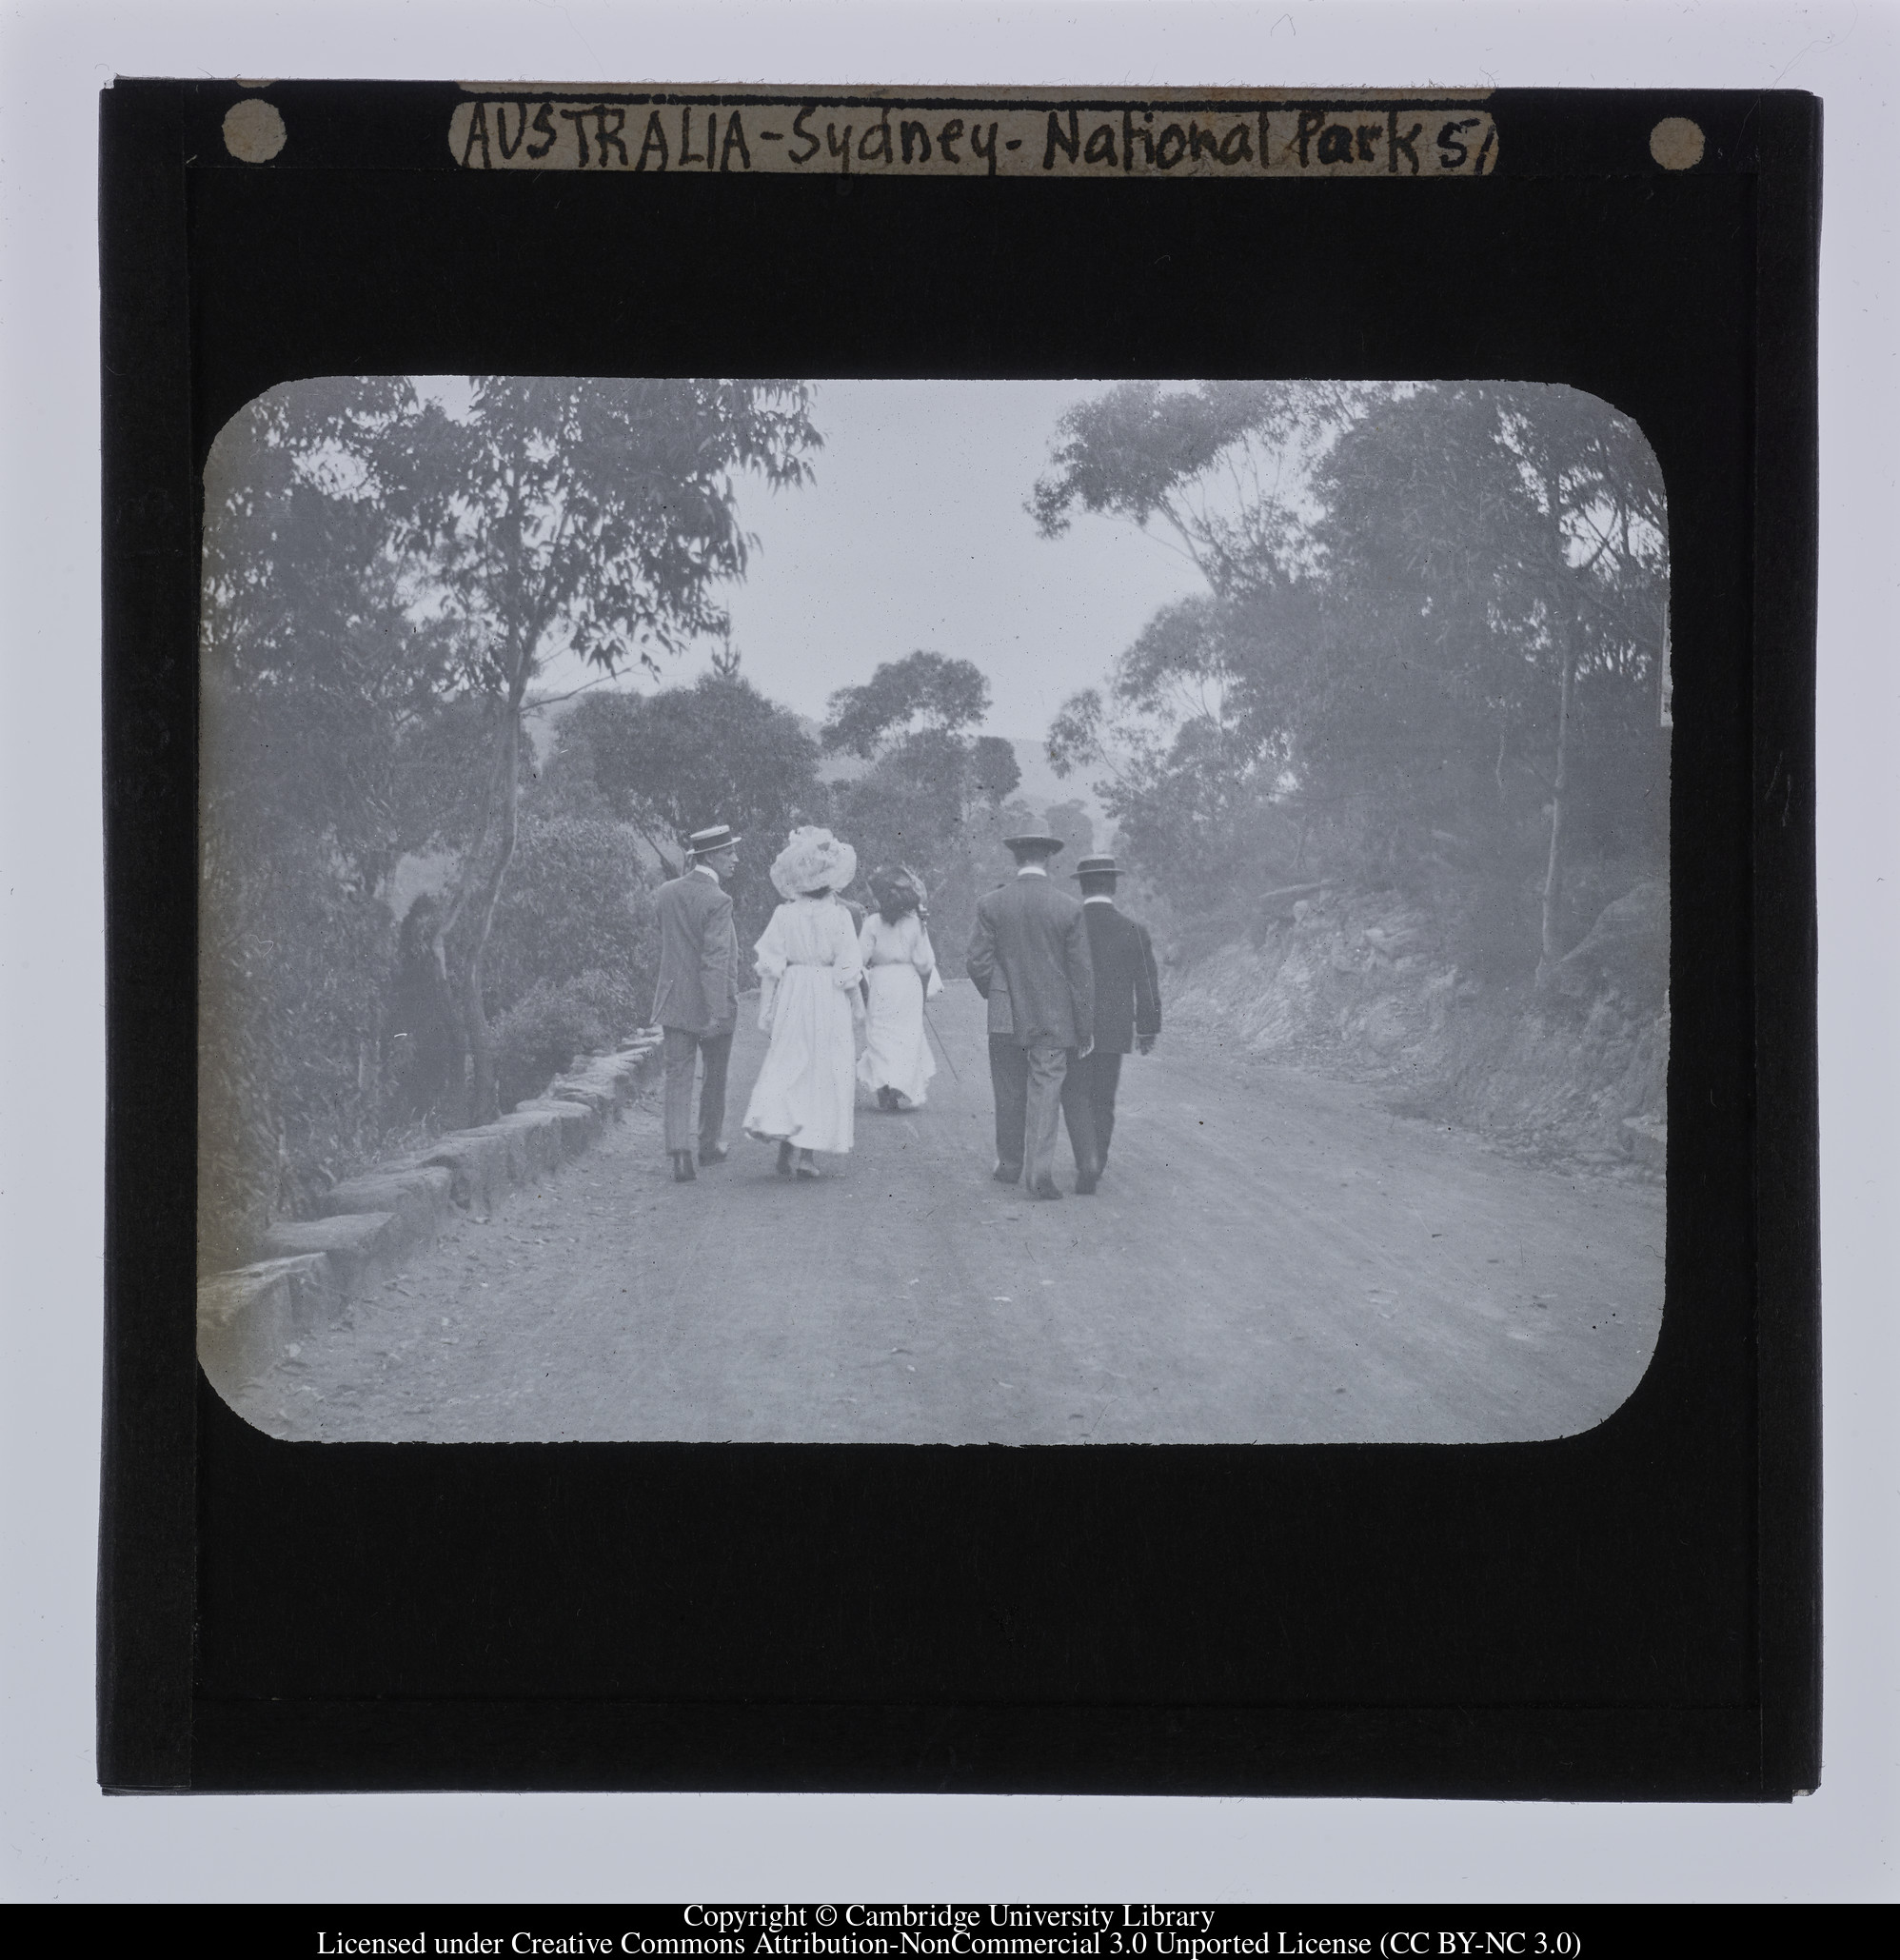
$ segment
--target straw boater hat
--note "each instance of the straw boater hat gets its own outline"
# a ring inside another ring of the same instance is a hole
[[[687,838],[687,855],[689,860],[695,860],[735,846],[743,840],[734,835],[729,825],[720,824],[694,832]]]
[[[1059,853],[1067,847],[1063,839],[1044,834],[1028,833],[1003,839],[1004,847],[1019,856],[1030,853]]]
[[[816,826],[803,826],[794,831],[770,869],[773,886],[789,901],[822,886],[835,894],[849,885],[856,877],[857,859],[854,847],[838,840],[830,830]]]
[[[1115,857],[1106,855],[1086,856],[1079,860],[1070,876],[1079,879],[1100,877],[1112,879],[1118,878],[1119,873]]]

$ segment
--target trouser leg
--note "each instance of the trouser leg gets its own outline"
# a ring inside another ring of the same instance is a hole
[[[992,1036],[988,1042],[995,1107],[997,1158],[1001,1166],[1019,1168],[1024,1158],[1026,1103],[1028,1080],[1028,1054],[1010,1038]]]
[[[726,1103],[728,1065],[733,1036],[728,1032],[721,1035],[702,1037],[698,1044],[705,1064],[700,1104],[699,1147],[703,1154],[722,1141]]]
[[[1060,1091],[1060,1106],[1079,1178],[1094,1176],[1098,1168],[1099,1145],[1095,1123],[1094,1086],[1095,1066],[1098,1059],[1094,1054],[1085,1058],[1070,1057]]]
[[[663,1122],[665,1150],[675,1154],[693,1149],[691,1119],[695,1065],[700,1046],[698,1037],[689,1030],[668,1027],[663,1029],[663,1051],[664,1069]]]
[[[1090,1080],[1097,1162],[1098,1168],[1105,1163],[1115,1125],[1116,1104],[1123,1056],[1119,1053],[1098,1053],[1088,1058],[1092,1065]]]
[[[1053,1182],[1054,1154],[1060,1115],[1061,1092],[1071,1051],[1054,1047],[1035,1047],[1028,1050],[1028,1089],[1025,1126],[1024,1180],[1032,1190]]]

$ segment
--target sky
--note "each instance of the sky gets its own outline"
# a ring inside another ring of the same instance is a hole
[[[813,420],[824,438],[809,485],[775,493],[755,478],[741,483],[741,521],[759,540],[744,582],[721,588],[747,678],[767,696],[817,720],[834,689],[866,681],[878,663],[921,648],[973,661],[992,682],[993,706],[984,733],[1039,742],[1066,696],[1098,682],[1158,605],[1202,587],[1198,573],[1162,537],[1112,519],[1080,517],[1061,540],[1041,540],[1023,505],[1048,459],[1049,440],[1061,412],[1106,384],[1072,381],[822,381],[814,384]],[[709,643],[668,667],[664,685],[691,680],[708,664]],[[550,693],[588,678],[569,662],[552,663],[542,683]]]

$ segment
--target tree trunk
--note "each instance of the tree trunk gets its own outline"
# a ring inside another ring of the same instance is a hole
[[[1568,797],[1568,747],[1579,627],[1574,619],[1567,632],[1561,675],[1550,842],[1541,915],[1541,954],[1535,983],[1540,989],[1548,985],[1561,954],[1558,941],[1558,912],[1561,901],[1563,873],[1563,837]]]

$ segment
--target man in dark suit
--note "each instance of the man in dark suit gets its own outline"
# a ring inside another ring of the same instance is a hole
[[[738,1001],[738,949],[731,897],[722,886],[736,867],[738,840],[724,824],[695,832],[689,839],[684,874],[661,886],[654,899],[663,944],[652,1021],[663,1030],[665,1146],[673,1160],[675,1181],[693,1181],[696,1177],[691,1121],[695,1064],[703,1057],[704,1067],[697,1133],[700,1164],[722,1163],[730,1153],[722,1141],[727,1071]]]
[[[1067,1070],[1060,1100],[1078,1167],[1078,1195],[1091,1194],[1106,1162],[1122,1059],[1133,1046],[1144,1055],[1151,1053],[1161,1027],[1158,971],[1148,929],[1120,913],[1114,902],[1118,872],[1113,856],[1081,858],[1074,874],[1079,882],[1095,977],[1093,1050]]]
[[[1051,883],[1048,861],[1064,847],[1061,840],[1043,834],[1004,839],[1019,866],[1015,880],[980,899],[967,961],[968,974],[989,1004],[989,1050],[996,1106],[997,1180],[1011,1183],[1023,1177],[1033,1197],[1060,1198],[1052,1174],[1062,1085],[1068,1068],[1093,1042],[1094,985],[1083,909],[1077,900]]]

